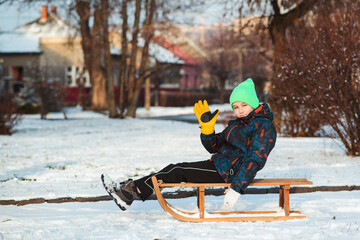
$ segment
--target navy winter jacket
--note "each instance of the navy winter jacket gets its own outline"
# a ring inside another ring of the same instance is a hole
[[[276,130],[273,124],[273,115],[270,111],[269,107],[266,103],[260,105],[257,109],[253,110],[248,116],[229,121],[228,126],[220,133],[207,135],[201,134],[201,140],[203,145],[208,152],[213,154],[210,160],[214,162],[216,168],[219,173],[227,183],[231,183],[231,188],[236,191],[242,194],[254,178],[257,172],[263,168],[269,155],[275,144],[276,140]]]

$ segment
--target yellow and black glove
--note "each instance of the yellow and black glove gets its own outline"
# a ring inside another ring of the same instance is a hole
[[[217,117],[219,113],[219,112],[218,108],[215,112],[211,113],[208,104],[206,100],[205,99],[202,103],[201,99],[198,103],[195,103],[193,110],[197,117],[200,125],[201,131],[202,134],[209,135],[213,133],[214,133],[214,126],[216,122]]]

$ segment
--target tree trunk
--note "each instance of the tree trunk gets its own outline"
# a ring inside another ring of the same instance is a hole
[[[121,51],[122,49],[121,58],[120,68],[119,85],[119,102],[120,116],[122,117],[124,113],[125,109],[125,94],[124,90],[126,79],[127,73],[126,75],[127,63],[127,56],[128,48],[127,33],[128,29],[127,16],[127,0],[123,0],[122,3],[121,15],[123,20],[122,29],[122,34]]]
[[[92,40],[91,31],[89,25],[89,19],[91,16],[90,3],[86,1],[78,0],[76,0],[76,11],[80,18],[80,30],[82,38],[81,39],[82,50],[83,50],[85,68],[86,68],[89,74],[91,83],[93,82],[92,75]]]
[[[315,4],[316,4],[317,0],[304,0],[296,7],[284,14],[280,14],[280,8],[277,0],[271,0],[271,4],[274,12],[274,15],[270,18],[269,23],[269,30],[272,40],[274,47],[274,58],[275,62],[274,65],[276,65],[277,60],[283,50],[288,48],[288,43],[286,39],[286,29],[296,21],[302,17],[312,9]]]
[[[145,42],[144,46],[142,50],[142,57],[140,66],[139,71],[139,76],[137,80],[136,79],[136,84],[134,93],[133,98],[132,98],[128,107],[126,116],[132,117],[136,117],[136,110],[139,97],[141,89],[144,83],[145,78],[149,75],[148,72],[149,51],[149,45],[154,33],[153,17],[156,7],[155,0],[151,0],[150,5],[149,7],[148,4],[148,0],[146,3],[146,17],[144,27],[144,33],[143,35]]]
[[[151,91],[150,87],[151,83],[151,79],[150,76],[144,76],[145,80],[144,102],[144,106],[146,110],[150,110],[151,100],[151,95],[150,97]],[[149,57],[148,50],[147,48],[145,55],[146,53],[146,59],[144,63],[141,64],[145,64],[145,70],[144,70],[145,72],[147,68],[148,70]],[[148,0],[146,0],[146,9],[148,9]],[[150,38],[149,42],[150,41],[153,35],[154,34],[151,34]],[[148,16],[149,15],[145,16],[148,17]]]
[[[274,12],[274,14],[271,18],[269,22],[269,30],[273,45],[274,45],[274,56],[275,62],[278,57],[281,51],[281,47],[285,45],[286,44],[285,35],[285,30],[287,26],[287,24],[284,20],[284,15],[281,15],[279,6],[277,0],[271,0],[271,4],[273,8]]]
[[[101,32],[101,12],[97,2],[94,2],[94,6],[95,10],[94,15],[94,25],[92,30],[89,25],[89,20],[91,16],[90,2],[81,0],[76,0],[76,10],[80,18],[80,22],[81,34],[82,38],[81,42],[83,50],[85,66],[89,73],[92,86],[91,97],[91,110],[107,110],[106,85],[105,81],[104,74],[101,68],[101,61],[100,63],[102,41]]]
[[[103,38],[103,42],[102,46],[104,50],[104,54],[103,55],[104,61],[101,62],[106,64],[101,66],[103,68],[106,81],[107,93],[107,101],[109,113],[109,118],[116,118],[117,114],[115,102],[114,81],[112,67],[112,62],[110,50],[109,36],[108,27],[109,7],[108,0],[101,0],[101,10],[102,14],[101,18],[102,22],[101,27],[101,34]]]
[[[220,87],[219,94],[219,104],[223,104],[224,102],[224,96],[225,84],[226,78],[223,78],[219,80]]]
[[[92,102],[91,109],[97,111],[102,111],[108,109],[107,101],[105,72],[102,67],[105,65],[104,50],[102,32],[102,12],[99,3],[95,1],[94,4],[95,11],[94,12],[94,24],[92,30],[92,51],[93,55],[92,62],[92,75],[90,76],[92,79]]]
[[[136,62],[137,56],[137,46],[138,40],[137,42],[139,31],[140,14],[141,8],[141,0],[136,0],[135,18],[133,28],[132,40],[131,44],[132,48],[131,53],[131,57],[128,72],[129,76],[128,77],[128,105],[131,101],[135,90],[136,80],[136,70],[137,66]]]
[[[146,110],[150,110],[151,102],[151,81],[150,77],[147,77],[145,80],[145,103],[144,105]]]

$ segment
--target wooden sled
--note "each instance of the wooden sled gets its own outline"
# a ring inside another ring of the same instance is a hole
[[[290,211],[290,205],[289,194],[291,185],[312,185],[312,183],[306,179],[254,179],[250,186],[280,186],[279,195],[279,206],[284,210],[285,216],[271,216],[271,214],[276,214],[278,211],[254,211],[232,212],[222,212],[218,211],[214,212],[205,212],[205,187],[227,187],[231,185],[227,183],[163,183],[153,176],[152,181],[154,187],[154,191],[160,204],[165,211],[172,215],[176,219],[187,222],[218,222],[222,221],[226,222],[247,221],[277,221],[293,219],[302,219],[307,217],[303,215],[302,216],[300,211]],[[161,189],[167,187],[197,187],[197,203],[198,211],[194,212],[178,209],[170,205],[163,197],[161,193]],[[247,216],[253,214],[257,216]],[[289,214],[297,214],[291,216]]]

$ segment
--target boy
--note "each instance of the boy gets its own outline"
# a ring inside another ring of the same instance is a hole
[[[140,199],[144,201],[153,193],[153,186],[151,180],[152,175],[156,175],[157,179],[161,180],[166,183],[186,182],[207,183],[231,183],[231,187],[225,190],[224,205],[230,208],[234,206],[239,197],[245,190],[254,178],[257,172],[263,168],[269,154],[275,145],[276,137],[276,130],[272,122],[273,116],[267,104],[260,104],[256,94],[254,84],[251,79],[248,79],[241,83],[232,91],[229,101],[237,119],[229,121],[228,125],[221,133],[215,134],[214,127],[219,111],[211,113],[206,100],[204,102],[200,101],[194,105],[194,111],[199,121],[201,132],[201,141],[205,149],[212,154],[211,158],[205,161],[171,164],[155,174],[151,174],[140,179],[134,181],[130,179],[124,182],[118,183],[113,182],[105,173],[101,175],[102,182],[106,190],[118,206],[123,210],[129,208],[134,199]]]

